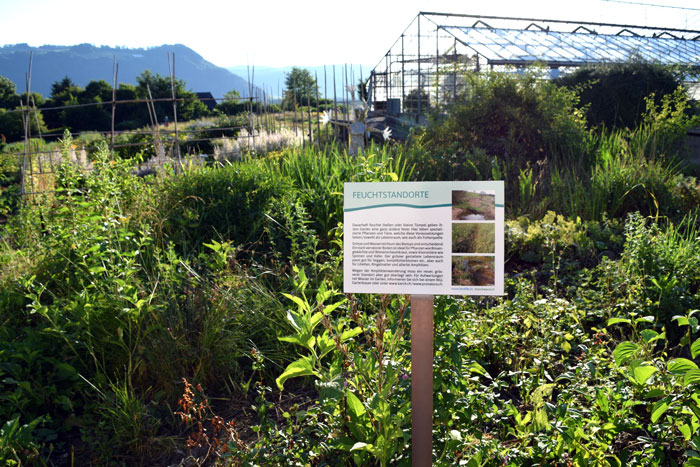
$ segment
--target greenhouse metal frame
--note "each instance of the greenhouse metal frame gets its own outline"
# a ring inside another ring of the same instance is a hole
[[[371,72],[368,85],[370,107],[376,114],[407,118],[422,124],[429,109],[452,102],[465,87],[464,71],[502,70],[517,73],[534,64],[541,64],[552,78],[578,67],[589,65],[623,63],[635,60],[666,65],[682,65],[695,68],[700,67],[700,31],[674,28],[664,28],[616,24],[426,12],[420,12]]]

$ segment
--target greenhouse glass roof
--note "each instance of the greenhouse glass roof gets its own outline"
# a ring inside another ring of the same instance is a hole
[[[544,30],[530,30],[500,29],[485,27],[442,26],[442,29],[450,33],[460,42],[473,50],[487,60],[489,64],[498,65],[508,64],[517,65],[538,61],[553,66],[579,66],[583,64],[625,62],[635,58],[650,62],[665,64],[700,64],[700,41],[696,39],[685,39],[667,36],[659,37],[640,36],[624,29],[619,34],[602,34],[592,33],[585,30],[581,32],[559,32]]]

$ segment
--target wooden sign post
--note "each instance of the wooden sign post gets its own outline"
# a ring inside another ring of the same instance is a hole
[[[427,467],[432,465],[432,431],[433,393],[433,295],[411,295],[411,374],[412,394],[411,398],[412,410],[412,465],[416,467]]]
[[[344,292],[352,293],[411,294],[412,461],[414,466],[430,466],[432,462],[433,359],[433,296],[437,294],[462,295],[502,295],[504,288],[503,270],[504,248],[504,183],[499,181],[485,181],[471,182],[454,182],[344,183]]]

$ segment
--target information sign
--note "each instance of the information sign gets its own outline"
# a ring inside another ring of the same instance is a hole
[[[504,235],[504,185],[502,181],[453,181],[443,182],[344,183],[344,292],[349,293],[496,295],[503,295]]]

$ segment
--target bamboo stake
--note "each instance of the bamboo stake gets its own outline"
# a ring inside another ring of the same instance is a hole
[[[168,61],[170,74],[171,88],[172,98],[174,127],[175,133],[175,143],[176,155],[179,169],[182,170],[182,163],[180,149],[178,126],[177,107],[176,93],[174,84],[175,80],[175,55],[173,52],[172,59],[172,69],[170,66],[170,55],[168,52]]]
[[[350,119],[350,114],[348,94],[348,76],[347,63],[345,63],[344,68],[344,87],[343,85],[345,100],[345,109],[346,119],[349,123]]]
[[[316,85],[315,83],[316,103],[316,112],[317,134],[317,141],[320,145],[320,138],[321,132],[320,127],[319,110],[320,106],[319,97],[318,84],[317,86],[318,78],[316,71],[315,73],[315,77]]]
[[[327,105],[328,99],[327,95],[328,91],[327,86],[327,74],[326,65],[324,65],[324,105]],[[329,125],[326,125],[326,138],[328,141],[329,137]]]
[[[310,146],[313,142],[313,134],[311,118],[311,112],[310,97],[311,91],[312,90],[308,89],[308,83],[306,87],[307,95],[307,110],[308,114],[309,144]]]
[[[34,115],[38,133],[39,139],[41,140],[43,139],[41,131],[41,127],[40,122],[38,117],[38,113],[34,98],[33,99],[33,95],[31,98],[32,102],[32,106],[34,111]],[[38,164],[40,173],[43,172],[42,161],[40,156],[37,156]]]
[[[30,140],[29,115],[25,111],[24,105],[20,99],[20,107],[22,111],[25,139],[24,156],[22,166],[21,181],[20,186],[21,194],[24,195],[26,190],[26,182],[25,178],[27,175],[27,163],[29,162],[30,173],[32,171],[31,164],[31,155]],[[27,95],[27,111],[28,113],[29,104],[30,88],[33,57],[33,52],[30,51],[29,66],[28,74],[25,74]]]
[[[337,104],[336,83],[336,76],[335,65],[333,65],[333,81],[334,107],[333,118],[337,118]]]
[[[115,128],[115,122],[116,100],[116,90],[117,72],[116,53],[113,57],[112,95],[111,116],[110,157],[112,161],[114,158]]]

